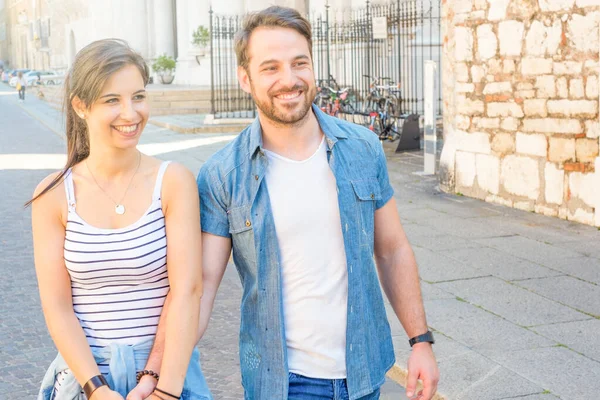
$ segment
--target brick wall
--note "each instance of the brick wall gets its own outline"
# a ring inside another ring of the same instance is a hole
[[[443,189],[492,202],[600,227],[600,168],[599,145],[600,129],[599,96],[600,46],[600,0],[442,0],[444,46],[443,85],[445,142],[440,165],[440,181]]]

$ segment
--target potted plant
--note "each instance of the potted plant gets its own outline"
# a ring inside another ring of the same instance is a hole
[[[169,84],[173,82],[174,78],[174,72],[176,67],[176,63],[173,57],[163,54],[156,59],[152,65],[152,69],[157,73],[160,79],[161,83],[165,84]]]
[[[201,24],[192,34],[193,38],[192,43],[196,49],[197,55],[203,56],[206,54],[208,45],[210,40],[210,33],[208,29]]]

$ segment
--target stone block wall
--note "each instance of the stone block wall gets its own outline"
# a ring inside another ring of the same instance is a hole
[[[600,226],[600,116],[599,111],[600,39],[600,0],[443,0],[443,55],[444,145],[440,165],[440,183],[444,190],[508,206],[593,225]]]

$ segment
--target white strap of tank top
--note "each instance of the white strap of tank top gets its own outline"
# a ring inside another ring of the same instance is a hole
[[[64,182],[67,199],[68,206],[68,210],[70,211],[74,211],[76,206],[73,181],[72,176],[72,171],[70,168],[66,173],[64,178]]]
[[[157,176],[154,190],[152,199],[155,201],[159,200],[161,196],[162,182],[164,174],[168,165],[169,165],[170,161],[163,161],[159,168],[159,170]]]

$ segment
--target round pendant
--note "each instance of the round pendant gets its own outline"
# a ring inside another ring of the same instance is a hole
[[[115,212],[120,215],[123,215],[125,212],[125,207],[122,205],[117,205],[115,208]]]

